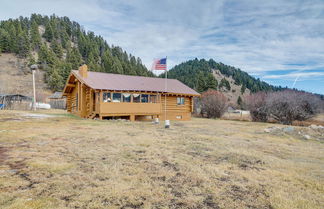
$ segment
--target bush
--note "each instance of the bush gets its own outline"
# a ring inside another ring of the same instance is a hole
[[[246,99],[247,108],[250,110],[251,116],[253,121],[268,121],[269,119],[273,119],[281,123],[286,124],[291,124],[295,120],[303,121],[308,119],[314,116],[319,113],[323,103],[319,97],[309,93],[298,91],[288,90],[283,91],[272,92],[268,93],[260,92],[250,95]]]
[[[268,119],[267,109],[265,103],[266,105],[266,101],[267,94],[264,92],[258,92],[256,93],[255,93],[246,97],[245,96],[244,103],[245,109],[248,109],[250,112],[251,117],[253,121],[262,122],[266,122]]]
[[[203,93],[202,92],[201,103],[201,112],[202,116],[204,116],[208,118],[220,118],[225,112],[227,108],[227,98],[221,93],[215,90],[209,90]]]
[[[295,120],[303,121],[315,116],[320,110],[321,99],[316,96],[309,93],[302,92],[290,90],[284,90],[286,91],[273,92],[269,93],[266,100],[266,106],[268,111],[268,115],[272,118],[284,124],[291,124]]]

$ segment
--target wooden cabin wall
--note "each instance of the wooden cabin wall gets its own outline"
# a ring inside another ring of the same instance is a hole
[[[93,111],[93,96],[94,90],[93,90],[79,82],[77,82],[75,87],[72,92],[67,96],[71,98],[67,102],[72,103],[67,105],[71,107],[71,113],[78,115],[82,117],[86,117],[93,112],[96,112],[100,117],[107,116],[116,116],[129,115],[133,117],[143,115],[147,115],[158,116],[161,120],[165,120],[165,99],[164,95],[161,95],[161,103],[102,103],[102,91],[100,91],[100,102],[96,97],[96,111]],[[187,96],[185,97],[185,101],[183,105],[177,105],[177,98],[182,96],[175,96],[167,95],[167,120],[191,120],[192,104],[192,97]],[[78,94],[78,105],[75,103],[77,102],[76,97]],[[90,112],[88,111],[90,106]],[[98,94],[99,97],[99,91]]]
[[[184,97],[185,99],[184,105],[177,105],[177,97],[179,96],[170,96],[168,95],[166,99],[167,109],[167,120],[189,120],[191,119],[192,101],[192,97]],[[163,94],[161,100],[162,104],[162,112],[160,116],[161,121],[162,120],[165,120],[165,98]]]

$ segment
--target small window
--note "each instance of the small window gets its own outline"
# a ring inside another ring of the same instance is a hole
[[[150,95],[150,103],[157,103],[157,95]]]
[[[103,95],[103,102],[111,102],[111,93],[108,93],[104,92]]]
[[[131,94],[127,93],[123,93],[122,96],[123,100],[121,101],[126,102],[131,102]]]
[[[121,93],[113,93],[113,97],[112,101],[115,102],[121,102]]]
[[[140,94],[133,94],[133,102],[135,103],[139,103],[140,101]]]
[[[185,101],[185,98],[183,97],[177,97],[177,105],[184,105]]]
[[[182,116],[181,115],[177,115],[176,118],[177,119],[182,119]]]
[[[142,94],[141,97],[141,102],[144,103],[148,103],[149,99],[149,95],[145,94]]]

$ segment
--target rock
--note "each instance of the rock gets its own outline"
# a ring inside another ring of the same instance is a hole
[[[312,124],[312,125],[309,126],[309,128],[316,130],[320,129],[324,129],[324,126]]]
[[[263,132],[270,133],[281,128],[277,127],[274,126],[274,127],[265,128],[264,130],[265,131]]]
[[[311,136],[307,135],[304,135],[303,137],[308,140],[311,139]]]
[[[264,128],[264,132],[269,133],[271,132],[271,129],[270,128],[266,128],[265,130]]]
[[[283,131],[286,132],[293,132],[294,131],[294,127],[288,126],[290,127],[287,127],[283,128]]]

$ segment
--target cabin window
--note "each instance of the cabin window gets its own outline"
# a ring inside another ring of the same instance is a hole
[[[150,95],[150,103],[157,103],[157,95]]]
[[[185,101],[185,98],[183,97],[177,97],[177,105],[184,105]]]
[[[126,102],[131,102],[131,94],[127,93],[123,93],[122,96],[123,100],[121,101]]]
[[[140,101],[140,94],[133,94],[133,102],[135,103],[139,103]]]
[[[142,94],[141,97],[141,102],[144,103],[148,103],[149,99],[149,95],[145,94]]]
[[[111,102],[111,93],[104,92],[103,95],[103,102]]]
[[[111,101],[116,102],[121,102],[121,93],[113,93],[113,100]]]

